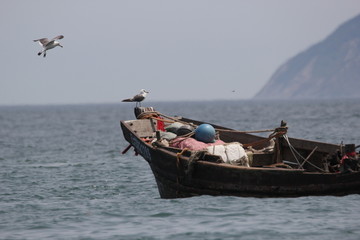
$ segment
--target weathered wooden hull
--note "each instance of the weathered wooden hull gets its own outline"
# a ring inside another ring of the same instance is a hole
[[[260,197],[294,197],[316,195],[335,195],[339,196],[343,195],[360,193],[360,172],[334,173],[308,172],[303,170],[278,168],[250,167],[236,166],[228,164],[203,161],[190,162],[189,157],[185,154],[180,156],[175,152],[166,148],[159,147],[157,148],[148,143],[142,141],[126,122],[121,122],[124,137],[149,164],[156,180],[156,181],[161,198],[175,198],[188,197],[200,195],[212,195]],[[310,150],[313,148],[312,141],[304,141],[304,146]],[[336,145],[323,144],[322,148],[336,148]],[[324,154],[320,151],[317,155]]]

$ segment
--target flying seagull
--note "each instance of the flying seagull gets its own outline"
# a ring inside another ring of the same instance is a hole
[[[43,47],[43,50],[38,53],[38,55],[39,57],[42,53],[44,58],[45,56],[46,58],[46,51],[50,49],[55,48],[57,46],[63,47],[60,43],[59,41],[55,41],[64,38],[63,34],[55,37],[49,41],[47,38],[43,38],[35,40],[32,41],[37,42],[38,40],[39,44]]]
[[[144,100],[146,96],[149,92],[143,89],[141,89],[140,93],[136,95],[131,98],[125,99],[121,101],[124,102],[136,102],[136,106],[138,106],[138,103],[141,107],[141,103],[140,102]]]

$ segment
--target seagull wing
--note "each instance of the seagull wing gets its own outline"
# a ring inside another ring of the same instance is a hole
[[[61,39],[65,37],[62,35],[58,35],[60,36],[57,36],[52,39],[45,44],[43,45],[45,46],[49,46],[54,44],[55,40]]]
[[[142,94],[139,94],[135,95],[132,99],[132,101],[139,102],[143,101],[145,98]]]
[[[143,94],[138,94],[134,96],[134,97],[122,100],[122,102],[140,102],[144,100],[145,98]]]
[[[40,38],[42,39],[32,40],[35,42],[39,41],[40,45],[44,46],[48,44],[49,42],[50,41],[46,38]]]
[[[59,35],[55,37],[52,39],[52,41],[57,40],[64,38],[64,36],[63,35]]]

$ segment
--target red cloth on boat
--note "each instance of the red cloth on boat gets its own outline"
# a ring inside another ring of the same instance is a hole
[[[209,146],[226,144],[221,140],[217,140],[213,143],[205,143],[197,140],[193,138],[185,138],[179,137],[170,142],[170,146],[182,149],[187,148],[191,150],[201,150]]]
[[[163,121],[159,120],[157,120],[157,130],[164,131],[165,131],[165,125]],[[158,117],[161,119],[164,119],[160,117]]]
[[[356,152],[354,151],[355,152],[350,152],[345,154],[340,161],[340,164],[344,164],[344,163],[347,159],[354,158],[356,156]]]

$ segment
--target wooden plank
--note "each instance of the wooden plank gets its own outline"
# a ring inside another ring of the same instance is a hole
[[[154,134],[154,130],[156,126],[153,125],[156,123],[152,124],[152,122],[148,119],[143,119],[139,120],[125,121],[126,124],[131,128],[133,132],[137,134],[140,138],[153,136]]]

